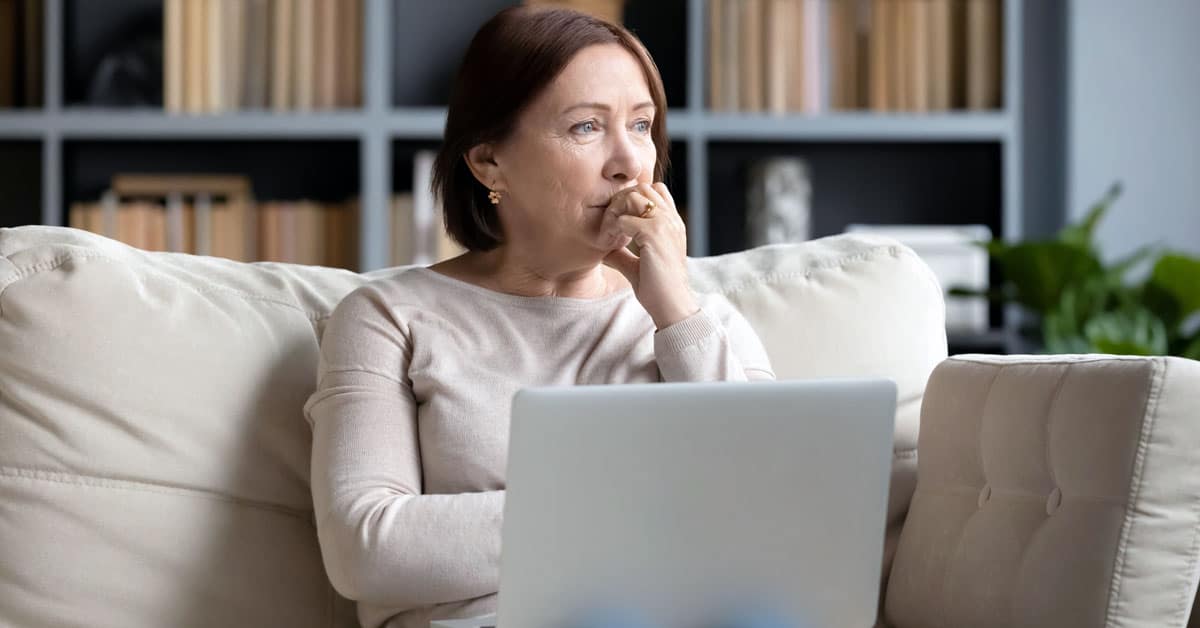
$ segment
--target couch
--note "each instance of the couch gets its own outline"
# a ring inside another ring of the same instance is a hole
[[[357,626],[354,608],[326,579],[314,529],[308,479],[311,435],[300,411],[311,390],[324,322],[340,298],[362,283],[403,271],[393,268],[358,274],[344,270],[141,251],[84,231],[58,227],[0,228],[0,624],[19,626]],[[780,378],[881,375],[896,380],[899,392],[881,600],[881,622],[896,628],[960,626],[1184,626],[1196,591],[1200,494],[1200,363],[1168,358],[947,356],[941,289],[929,269],[904,245],[874,236],[848,235],[688,261],[695,290],[725,293],[759,332]]]

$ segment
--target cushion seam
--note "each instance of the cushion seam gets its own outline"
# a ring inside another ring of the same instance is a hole
[[[1120,610],[1121,602],[1121,594],[1129,540],[1135,523],[1135,512],[1144,478],[1143,472],[1150,440],[1152,436],[1156,418],[1152,411],[1156,409],[1162,383],[1163,374],[1156,359],[1153,365],[1153,372],[1151,384],[1146,393],[1146,400],[1143,406],[1143,415],[1130,483],[1129,499],[1118,540],[1117,549],[1114,559],[1113,573],[1109,588],[1110,599],[1106,605],[1104,625],[1111,626],[1114,618]]]
[[[0,478],[46,482],[84,487],[154,493],[184,497],[198,497],[225,502],[260,510],[270,511],[300,519],[311,523],[311,511],[301,510],[264,502],[237,497],[209,490],[190,488],[137,480],[117,479],[94,475],[5,465],[0,467]]]
[[[871,259],[882,253],[894,255],[904,250],[892,245],[886,245],[836,259],[830,262],[810,266],[801,271],[775,272],[756,275],[737,284],[724,288],[708,291],[724,295],[729,295],[749,289],[758,285],[771,284],[800,277],[808,277],[815,272],[840,269],[851,263]]]
[[[1051,429],[1057,407],[1061,397],[1061,394],[1068,376],[1073,365],[1067,363],[1059,377],[1053,396],[1047,410],[1047,415],[1045,431],[1046,442],[1045,449],[1046,463],[1052,486],[1058,488],[1058,484],[1051,451]]]
[[[223,294],[235,296],[245,299],[275,304],[301,312],[309,319],[315,321],[328,318],[331,313],[314,312],[306,310],[291,303],[271,297],[218,286],[210,286],[205,288],[189,285],[172,276],[148,265],[138,267],[166,279],[177,285],[193,290],[199,294]],[[72,252],[63,254],[52,259],[21,267],[16,267],[16,273],[5,279],[0,291],[0,299],[8,287],[21,280],[39,273],[55,269],[70,260],[81,259],[97,259],[130,266],[127,261],[101,254]],[[4,310],[0,309],[0,317]]]
[[[1188,603],[1194,599],[1196,591],[1191,587],[1196,571],[1198,557],[1198,549],[1200,549],[1200,500],[1194,500],[1192,504],[1192,538],[1188,561],[1188,567],[1185,573],[1185,586],[1181,588],[1179,599],[1179,607],[1177,611],[1177,621],[1174,625],[1183,625],[1188,623]],[[1170,367],[1170,361],[1162,360],[1163,380],[1166,381],[1166,372]],[[1155,403],[1155,413],[1158,409],[1158,402],[1161,398],[1161,391]]]
[[[951,567],[962,552],[966,529],[970,522],[978,513],[978,509],[963,525],[953,553],[949,555],[946,564],[947,568],[941,579],[937,601],[937,605],[941,611],[939,625],[948,625],[948,604],[945,603]],[[987,389],[981,409],[980,422],[986,413],[994,388],[995,382],[1003,370],[1004,366],[997,366]],[[985,486],[989,485],[982,454],[983,450],[982,436],[984,431],[980,425],[978,446],[980,471]],[[918,477],[920,472],[918,468]]]

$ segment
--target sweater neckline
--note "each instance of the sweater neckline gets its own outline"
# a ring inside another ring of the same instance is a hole
[[[586,298],[555,296],[525,296],[501,292],[449,276],[425,266],[418,266],[416,269],[442,283],[485,296],[492,299],[516,305],[544,307],[551,307],[563,306],[571,308],[579,308],[594,307],[625,299],[634,293],[631,286],[602,297],[592,298]]]

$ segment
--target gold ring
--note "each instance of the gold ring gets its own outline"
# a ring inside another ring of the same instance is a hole
[[[641,218],[645,218],[650,216],[656,207],[655,201],[650,200],[645,204],[645,208],[643,212],[640,216]]]

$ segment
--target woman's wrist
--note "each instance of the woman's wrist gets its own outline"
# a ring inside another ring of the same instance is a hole
[[[656,331],[660,331],[677,323],[689,318],[699,312],[700,308],[693,303],[689,306],[674,308],[668,312],[658,315],[651,315],[655,325]]]

